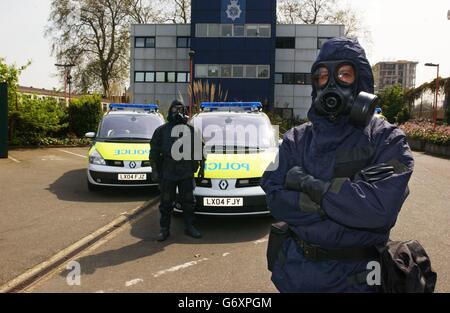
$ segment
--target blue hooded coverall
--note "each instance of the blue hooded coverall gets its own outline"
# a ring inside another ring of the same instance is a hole
[[[348,117],[344,116],[334,123],[322,116],[316,115],[313,105],[307,114],[310,122],[289,130],[284,136],[279,152],[279,167],[273,171],[266,171],[261,184],[266,193],[268,205],[274,218],[287,223],[292,231],[302,240],[326,249],[335,249],[357,247],[367,247],[385,244],[389,238],[390,229],[394,226],[401,207],[409,193],[407,185],[413,170],[413,157],[404,135],[400,129],[381,119],[373,118],[365,129],[358,129],[349,124]],[[283,258],[276,261],[272,274],[272,281],[280,292],[367,292],[376,291],[375,287],[368,285],[365,281],[356,283],[349,278],[366,271],[369,260],[347,262],[330,260],[318,262],[306,259],[301,249],[293,239],[289,238],[284,243],[282,249]],[[326,42],[320,52],[316,62],[336,60],[352,60],[359,67],[357,91],[374,92],[372,71],[363,49],[356,40],[345,38],[333,38]],[[288,171],[295,166],[302,166],[307,173],[319,179],[332,182],[331,187],[322,199],[321,208],[325,215],[309,211],[301,205],[305,193],[285,189],[285,178]],[[367,167],[394,160],[403,166],[403,170],[375,183],[368,183],[358,178],[357,172]],[[317,91],[313,88],[312,97],[314,102]]]

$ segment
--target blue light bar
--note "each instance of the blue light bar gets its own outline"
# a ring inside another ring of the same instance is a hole
[[[157,111],[159,108],[159,106],[155,104],[127,104],[113,103],[109,105],[109,109],[112,110],[138,110]]]
[[[218,109],[237,109],[235,108],[246,110],[257,110],[262,109],[262,105],[261,102],[203,102],[200,107],[203,109],[217,110]]]

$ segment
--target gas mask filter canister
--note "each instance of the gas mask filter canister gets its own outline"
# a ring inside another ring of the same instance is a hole
[[[358,70],[356,65],[351,61],[329,61],[321,62],[315,65],[312,70],[312,78],[314,86],[317,91],[317,96],[313,104],[317,114],[327,117],[330,121],[334,122],[342,116],[349,115],[349,122],[354,126],[360,128],[365,128],[370,121],[379,100],[377,96],[369,93],[363,92],[356,94],[358,77]]]

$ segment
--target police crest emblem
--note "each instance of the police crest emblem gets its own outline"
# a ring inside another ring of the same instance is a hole
[[[242,13],[242,11],[238,0],[230,0],[230,4],[227,7],[226,13],[228,18],[232,20],[233,22],[237,19],[239,19]]]

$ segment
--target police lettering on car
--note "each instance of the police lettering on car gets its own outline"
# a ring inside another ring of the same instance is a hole
[[[205,162],[204,173],[202,177],[196,177],[196,186],[194,192],[196,200],[196,214],[207,215],[265,215],[269,213],[264,192],[259,185],[262,175],[269,164],[275,164],[278,147],[278,136],[266,114],[262,112],[262,105],[258,102],[206,102],[201,104],[201,111],[191,119],[191,124],[201,130],[205,141]],[[176,205],[175,210],[180,211],[179,205]]]

